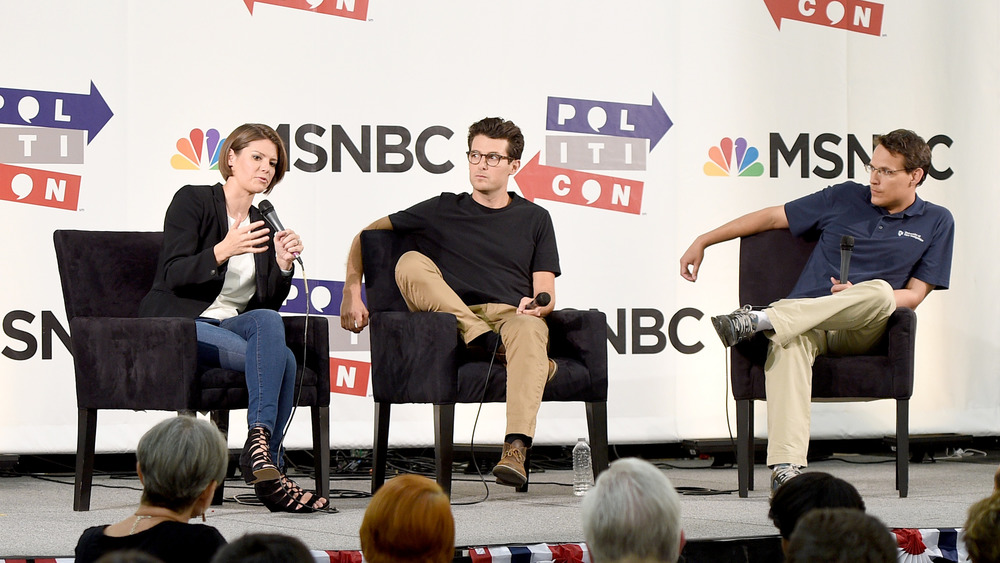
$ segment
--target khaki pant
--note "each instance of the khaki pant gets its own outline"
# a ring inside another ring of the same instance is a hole
[[[881,279],[861,283],[839,293],[818,298],[784,299],[771,304],[765,311],[775,330],[765,332],[770,341],[765,369],[768,421],[767,465],[771,466],[784,463],[806,466],[810,432],[810,412],[812,377],[812,366],[816,357],[821,354],[852,355],[865,353],[878,343],[885,331],[887,320],[896,307],[893,288]]]
[[[548,327],[543,319],[529,315],[517,315],[515,306],[494,303],[466,305],[446,282],[434,262],[420,252],[410,251],[400,257],[395,270],[396,282],[410,310],[445,312],[456,315],[459,334],[466,343],[489,331],[498,332],[506,349],[507,367],[507,434],[523,434],[529,437],[534,435],[536,420],[548,374]]]

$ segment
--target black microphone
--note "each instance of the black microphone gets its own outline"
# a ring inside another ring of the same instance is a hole
[[[551,296],[546,292],[542,292],[537,294],[533,300],[528,303],[525,307],[526,310],[530,310],[539,307],[544,307],[548,305],[551,301]]]
[[[270,201],[265,199],[261,201],[258,207],[260,211],[267,221],[280,232],[285,230],[277,215],[273,205]],[[296,261],[304,268],[304,265],[297,252],[293,252]]]
[[[841,237],[841,256],[840,279],[840,283],[844,284],[848,282],[848,277],[849,265],[855,241],[853,236],[845,235]]]

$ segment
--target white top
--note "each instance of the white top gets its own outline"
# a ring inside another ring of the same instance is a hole
[[[244,310],[256,289],[254,254],[250,253],[230,257],[222,290],[213,303],[203,312],[200,316],[221,320],[232,318]],[[239,226],[249,225],[249,214]],[[228,217],[229,225],[231,229],[235,219]]]

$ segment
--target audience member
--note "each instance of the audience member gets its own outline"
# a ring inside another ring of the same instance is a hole
[[[822,508],[813,510],[801,518],[792,533],[785,559],[786,563],[894,563],[897,559],[897,544],[893,535],[880,520],[854,508]],[[779,492],[797,479],[780,488]]]
[[[189,416],[178,416],[159,423],[143,435],[137,446],[137,472],[143,488],[140,504],[133,515],[116,524],[91,527],[83,532],[75,549],[76,563],[93,562],[106,553],[119,550],[138,550],[157,557],[165,562],[210,562],[215,552],[227,542],[215,528],[201,524],[188,524],[189,519],[203,515],[211,502],[217,486],[225,478],[228,462],[228,447],[221,433],[212,423]]]
[[[260,533],[245,535],[221,548],[212,559],[212,563],[313,563],[315,559],[303,542],[294,537],[280,534],[265,534]]]
[[[680,497],[662,471],[646,461],[635,458],[623,458],[612,463],[607,471],[601,474],[582,502],[582,515],[584,534],[593,563],[632,562],[677,562],[685,539],[680,524]]]
[[[851,508],[866,511],[864,501],[854,486],[844,480],[823,472],[806,472],[788,482],[774,493],[768,515],[780,532],[783,551],[787,552],[789,539],[798,521],[809,511],[820,508]]]
[[[974,563],[1000,563],[1000,495],[995,494],[977,502],[970,507],[964,529],[964,540],[970,559]]]
[[[375,493],[365,512],[360,529],[360,541],[363,555],[367,563],[450,563],[454,558],[455,529],[449,498],[434,481],[420,475],[400,475],[390,480]]]

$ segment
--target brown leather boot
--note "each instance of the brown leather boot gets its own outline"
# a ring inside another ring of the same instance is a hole
[[[505,442],[501,459],[493,469],[493,474],[496,478],[498,483],[514,487],[522,487],[528,479],[524,465],[527,448],[521,440],[515,440],[511,443]]]

